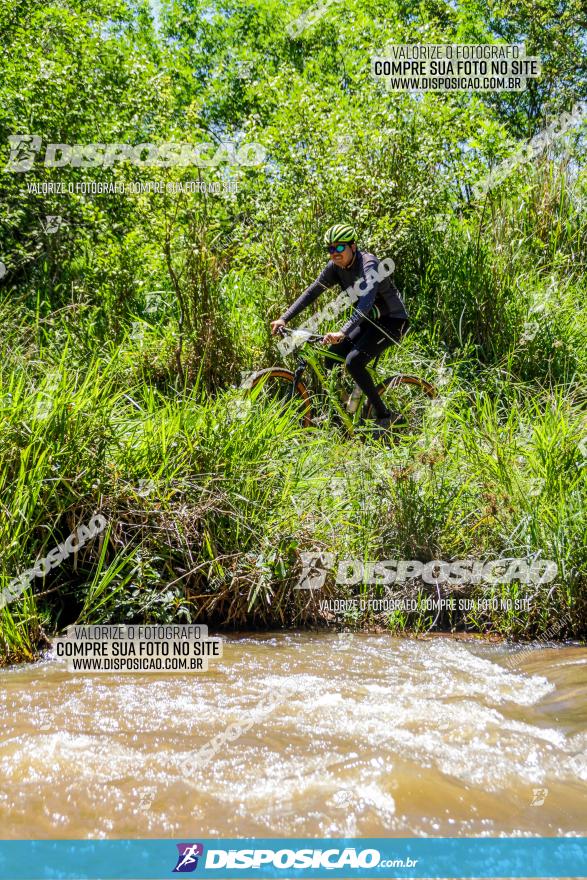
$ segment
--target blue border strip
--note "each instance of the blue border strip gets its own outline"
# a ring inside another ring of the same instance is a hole
[[[194,878],[253,878],[280,877],[286,880],[293,878],[471,878],[587,878],[587,837],[541,838],[365,838],[339,839],[204,839],[195,837],[176,840],[28,840],[0,841],[0,880],[162,880],[188,874]],[[291,862],[292,856],[285,853],[273,860],[273,853],[306,850],[306,862],[314,860],[315,867],[279,866],[281,860]],[[188,859],[181,871],[175,872],[185,845],[198,843],[204,848],[195,865]],[[377,851],[381,861],[394,860],[394,866],[378,864],[372,851]],[[345,850],[350,850],[341,866],[327,867],[337,862]],[[370,865],[362,867],[356,865],[357,859]],[[237,857],[232,851],[249,851]],[[255,855],[263,862],[254,866]],[[246,863],[239,868],[234,860]],[[408,867],[408,856],[415,864]],[[262,857],[258,851],[270,851]]]

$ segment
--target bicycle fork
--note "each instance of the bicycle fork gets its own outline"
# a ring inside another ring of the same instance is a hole
[[[301,360],[298,364],[293,374],[293,379],[291,387],[291,401],[294,397],[297,384],[301,377],[306,367],[306,362]]]

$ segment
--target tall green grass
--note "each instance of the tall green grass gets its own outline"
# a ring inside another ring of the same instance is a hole
[[[490,208],[491,224],[479,213],[452,223],[442,235],[424,223],[405,253],[404,277],[414,328],[399,349],[387,353],[378,367],[382,375],[398,370],[419,374],[438,385],[441,396],[427,408],[421,433],[389,445],[347,437],[331,424],[303,431],[291,413],[251,406],[240,386],[241,371],[280,361],[267,332],[267,321],[284,307],[284,293],[238,264],[221,278],[212,267],[217,299],[208,320],[223,324],[207,337],[214,345],[199,362],[197,337],[179,375],[173,313],[154,318],[141,313],[117,336],[104,335],[98,309],[82,306],[47,315],[43,305],[3,302],[0,372],[0,588],[27,569],[98,511],[108,519],[107,530],[0,611],[0,653],[4,663],[33,658],[51,633],[73,622],[199,620],[226,627],[263,627],[325,624],[318,598],[376,594],[375,587],[336,585],[330,570],[322,596],[297,590],[303,552],[327,550],[340,559],[436,559],[520,557],[554,559],[559,567],[555,582],[541,587],[495,586],[499,596],[532,595],[530,611],[442,614],[426,612],[349,616],[347,623],[424,631],[432,625],[521,637],[534,637],[571,609],[571,623],[560,636],[585,636],[587,582],[586,463],[580,443],[586,435],[587,320],[584,311],[584,222],[572,210],[557,178],[517,206],[496,198]],[[190,288],[193,326],[208,319],[195,301],[196,281]],[[548,203],[551,225],[545,225],[536,205]],[[426,268],[416,276],[416,253]]]

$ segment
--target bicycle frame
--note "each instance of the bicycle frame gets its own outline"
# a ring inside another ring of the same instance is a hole
[[[321,348],[314,344],[311,349],[303,354],[298,355],[298,362],[294,371],[294,382],[292,386],[292,395],[296,383],[301,377],[306,367],[310,368],[320,389],[325,392],[328,401],[334,408],[348,432],[352,434],[359,420],[365,396],[362,392],[356,409],[352,414],[347,410],[344,390],[339,386],[340,394],[334,393],[326,375],[326,371],[319,364],[314,354],[326,355],[344,365],[344,358],[329,351],[326,347]]]

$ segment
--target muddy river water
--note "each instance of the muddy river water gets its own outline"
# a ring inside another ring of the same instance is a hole
[[[356,634],[282,633],[225,637],[223,657],[202,674],[71,674],[62,661],[52,660],[0,672],[0,837],[5,838],[173,837],[254,837],[586,835],[587,827],[587,649],[576,645],[539,647],[521,652],[505,645],[439,636],[420,639]],[[193,754],[231,724],[249,727],[194,770]],[[270,696],[275,709],[255,715],[256,707]]]

